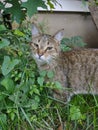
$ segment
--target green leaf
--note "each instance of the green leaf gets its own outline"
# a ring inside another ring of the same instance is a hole
[[[11,60],[9,56],[4,56],[4,60],[2,66],[1,67],[2,73],[4,76],[8,74],[11,70],[13,70],[16,65],[19,64],[20,60],[16,59]]]
[[[53,3],[49,0],[47,2],[48,6],[49,4],[50,9],[55,9]]]
[[[37,109],[39,104],[37,104],[39,103],[34,100],[32,100],[32,110],[36,110]]]
[[[1,101],[7,96],[5,95],[4,95],[1,91],[0,94],[0,101]]]
[[[79,108],[78,107],[73,105],[72,107],[71,105],[70,112],[70,116],[71,120],[80,120],[83,119],[81,120],[85,119],[85,118],[84,114],[83,116]]]
[[[6,114],[0,114],[0,126],[1,124],[6,125],[7,123],[7,118]]]
[[[26,94],[21,92],[22,91],[18,91],[12,95],[9,96],[9,99],[19,106],[24,105],[26,105],[26,101],[28,104],[27,99],[27,95]]]
[[[60,82],[56,81],[54,82],[57,89],[62,89],[62,86]]]
[[[6,90],[10,93],[12,93],[13,92],[15,88],[13,80],[7,77],[1,81],[1,85],[5,87]]]
[[[14,31],[14,33],[15,35],[24,37],[26,35],[24,33],[17,29]]]
[[[18,22],[19,24],[23,19],[24,21],[25,16],[25,12],[23,11],[21,6],[21,2],[17,1],[19,0],[16,0],[12,1],[14,0],[9,0],[8,3],[12,4],[12,7],[8,8],[6,8],[6,12],[9,13],[7,12],[11,13],[13,22],[14,20]]]
[[[32,101],[31,99],[32,103],[31,101],[32,105],[32,109],[35,110],[38,108],[40,99],[39,96],[35,96],[35,97]]]
[[[45,77],[47,72],[45,71],[41,71],[40,74],[41,77]]]
[[[42,77],[38,77],[37,80],[39,85],[42,86],[43,86],[44,80],[44,78]]]
[[[61,42],[61,50],[64,51],[69,51],[74,48],[78,48],[83,47],[87,44],[83,41],[82,37],[78,36],[73,36],[75,37],[67,38],[63,38]]]
[[[0,3],[0,10],[3,9],[4,9],[4,5],[1,1]]]
[[[9,40],[1,38],[3,39],[0,41],[0,49],[5,47],[9,45],[10,44]]]
[[[14,112],[11,112],[10,115],[12,121],[14,121],[14,120],[16,116]]]
[[[39,96],[36,95],[34,99],[38,104],[40,100]]]
[[[33,15],[36,13],[37,13],[37,8],[39,7],[43,7],[41,8],[47,9],[47,6],[46,6],[44,1],[42,0],[31,0],[33,1],[29,0],[27,2],[23,2],[22,5],[23,8],[24,6],[27,10],[27,15],[31,17]]]
[[[71,50],[70,43],[70,39],[68,38],[63,38],[61,41],[61,42],[60,46],[62,51],[70,51]]]
[[[6,30],[5,26],[4,25],[0,25],[0,31],[2,31]]]
[[[36,88],[34,88],[33,91],[34,93],[40,95],[40,93],[38,89]]]
[[[75,37],[71,37],[71,40],[70,38],[72,46],[75,47],[83,47],[87,44],[84,42],[83,42],[82,38],[79,36],[73,36]]]
[[[47,74],[48,79],[49,78],[53,78],[54,76],[54,75],[53,71],[48,71]]]

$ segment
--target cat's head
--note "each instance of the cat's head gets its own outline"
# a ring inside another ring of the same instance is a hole
[[[37,64],[42,65],[47,63],[48,64],[49,64],[58,57],[60,50],[60,42],[63,37],[63,29],[59,31],[52,36],[50,35],[45,34],[41,34],[38,27],[34,24],[32,26],[32,36],[31,49],[33,56],[34,59],[36,60]]]

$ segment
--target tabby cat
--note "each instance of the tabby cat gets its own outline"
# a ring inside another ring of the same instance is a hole
[[[89,94],[87,93],[94,94],[98,94],[98,49],[79,49],[66,52],[62,52],[60,48],[60,42],[63,37],[63,29],[59,31],[54,35],[53,36],[45,34],[41,34],[38,27],[34,24],[32,26],[32,36],[31,49],[33,57],[35,60],[40,70],[52,70],[55,74],[53,81],[59,81],[63,87],[63,90],[57,91],[56,89],[54,92],[54,96],[57,98],[59,98],[65,102],[69,100],[72,95],[77,94]]]

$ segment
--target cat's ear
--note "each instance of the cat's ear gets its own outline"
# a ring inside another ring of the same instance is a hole
[[[31,33],[32,31],[32,37],[36,37],[36,36],[40,35],[39,28],[38,30],[37,24],[36,26],[33,22],[32,27]]]
[[[54,34],[56,35],[53,35],[54,39],[55,39],[59,42],[62,40],[63,36],[64,29],[63,29],[59,30],[59,31]]]

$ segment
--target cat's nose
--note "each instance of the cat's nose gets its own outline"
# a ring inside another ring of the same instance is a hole
[[[39,60],[43,54],[39,54],[38,57],[39,55]]]
[[[41,56],[45,55],[44,54],[44,52],[43,51],[39,51],[38,54],[40,60]]]

